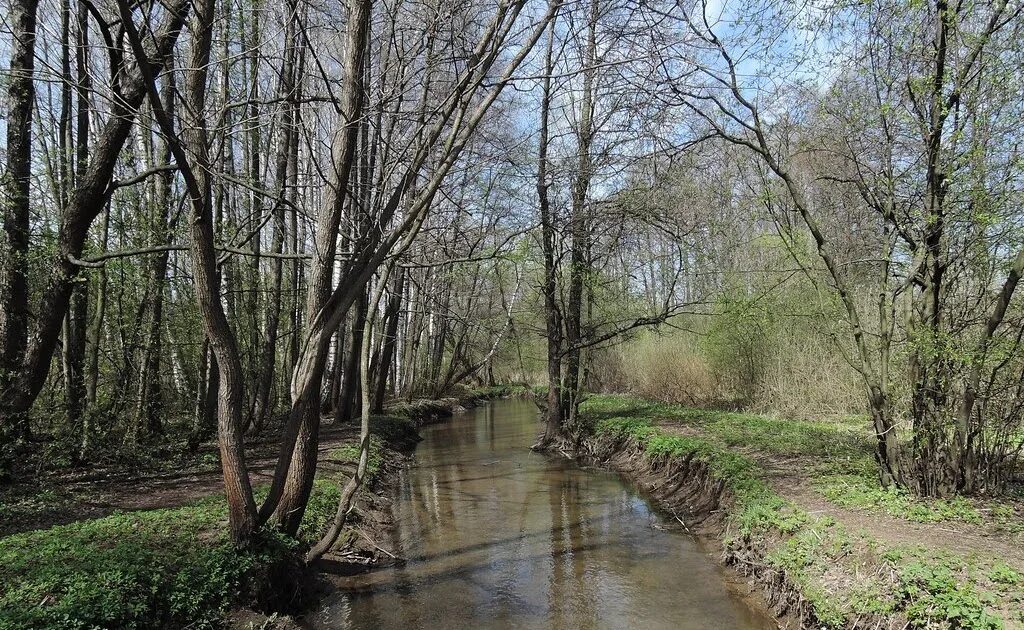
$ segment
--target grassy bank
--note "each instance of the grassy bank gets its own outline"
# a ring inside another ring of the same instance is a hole
[[[12,535],[0,540],[0,628],[75,628],[210,627],[219,625],[231,606],[240,605],[283,611],[297,605],[303,575],[299,553],[306,544],[317,539],[336,510],[342,471],[351,471],[359,450],[350,444],[329,451],[315,485],[298,541],[264,530],[251,550],[239,553],[228,540],[226,507],[222,497],[207,497],[181,507],[125,513]],[[391,449],[408,449],[418,437],[408,418],[380,417],[373,420],[368,488],[390,458],[398,456]]]
[[[870,429],[859,419],[826,423],[794,421],[747,414],[712,412],[618,396],[594,396],[583,407],[594,428],[590,446],[600,456],[628,467],[672,507],[708,519],[707,531],[721,538],[725,560],[759,581],[775,610],[804,627],[849,628],[855,627],[1024,628],[1024,567],[1012,550],[1021,546],[1021,501],[923,500],[881,488],[874,476]],[[674,501],[667,489],[686,463],[689,479],[699,479],[703,490]]]

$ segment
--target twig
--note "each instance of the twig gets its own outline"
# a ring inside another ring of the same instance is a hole
[[[362,528],[356,527],[359,532],[373,547],[387,555],[393,559],[397,560],[399,558],[387,550],[381,547],[374,542]]]

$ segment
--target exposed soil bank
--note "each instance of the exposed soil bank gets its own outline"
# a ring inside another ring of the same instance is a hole
[[[949,501],[916,499],[891,491],[871,489],[870,466],[870,433],[849,426],[703,411],[618,396],[596,396],[585,405],[585,414],[593,423],[593,431],[575,452],[579,459],[621,472],[720,552],[722,561],[749,579],[761,592],[782,628],[1024,628],[1024,569],[1020,562],[1019,532],[1003,516],[1019,514],[1020,502],[1014,499]]]
[[[650,495],[660,507],[668,511],[713,550],[720,551],[722,561],[744,576],[752,577],[760,588],[763,601],[777,618],[781,627],[790,628],[817,627],[812,605],[801,595],[798,587],[786,580],[784,575],[767,568],[764,560],[766,545],[750,541],[745,545],[727,544],[723,542],[729,531],[729,513],[733,502],[726,489],[725,480],[714,475],[708,463],[691,456],[650,458],[642,444],[635,440],[604,434],[588,438],[576,454],[584,462],[617,471]]]

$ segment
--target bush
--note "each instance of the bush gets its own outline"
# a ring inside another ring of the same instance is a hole
[[[736,296],[718,301],[714,314],[688,316],[675,322],[678,329],[667,335],[649,331],[601,356],[601,391],[628,392],[645,398],[699,407],[739,409],[799,418],[842,417],[866,412],[862,381],[825,330],[827,318],[819,314],[802,313],[794,304],[803,300],[798,289],[789,294],[770,296]]]

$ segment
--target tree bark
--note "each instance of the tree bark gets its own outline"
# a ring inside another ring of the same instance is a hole
[[[283,253],[286,229],[285,222],[285,200],[288,194],[289,174],[297,171],[292,162],[297,159],[298,132],[296,127],[297,107],[291,100],[294,96],[296,80],[295,58],[296,3],[292,1],[287,4],[288,15],[286,20],[284,61],[281,69],[279,95],[286,100],[283,110],[275,167],[275,176],[278,183],[278,198],[273,209],[273,231],[271,252],[276,254]],[[252,418],[252,423],[257,431],[262,428],[271,410],[271,400],[277,356],[277,336],[283,300],[282,296],[284,259],[276,257],[271,259],[271,275],[268,288],[269,296],[266,310]]]
[[[384,314],[384,336],[375,374],[375,388],[370,412],[378,414],[382,413],[386,399],[389,374],[397,345],[398,324],[401,317],[401,301],[404,288],[405,273],[399,272],[396,276]]]
[[[582,98],[579,125],[577,131],[577,165],[572,187],[570,224],[571,242],[568,296],[565,315],[565,367],[561,395],[563,425],[574,420],[578,411],[580,390],[582,386],[580,378],[582,355],[581,343],[583,339],[583,302],[585,285],[589,275],[588,267],[590,211],[588,199],[592,175],[592,158],[591,153],[594,133],[593,124],[595,67],[597,59],[596,34],[599,0],[591,0],[583,72]]]
[[[545,68],[541,101],[541,115],[538,160],[537,191],[540,215],[544,272],[542,291],[544,301],[548,388],[545,415],[545,430],[542,445],[550,444],[561,436],[563,423],[561,395],[562,377],[561,361],[562,343],[562,321],[558,298],[556,259],[556,236],[549,197],[548,164],[549,124],[551,101],[551,75],[553,71],[553,53],[554,35],[556,24],[553,20],[548,35],[545,57]]]
[[[165,297],[164,287],[170,251],[161,251],[151,257],[149,267],[149,316],[147,320],[140,371],[136,425],[143,428],[150,435],[163,433],[161,420],[162,400],[161,374],[163,313]],[[165,172],[156,177],[155,186],[152,237],[155,246],[168,245],[177,222],[171,215],[171,189],[174,173]],[[163,89],[163,108],[172,123],[175,115],[175,76],[173,71],[166,74]],[[172,157],[167,139],[162,141],[159,163],[170,164]]]
[[[18,397],[16,390],[22,385],[16,377],[28,343],[29,312],[28,301],[28,259],[30,236],[30,185],[32,173],[32,131],[35,94],[34,83],[34,67],[38,0],[13,0],[7,21],[13,29],[7,90],[9,106],[6,123],[6,163],[0,186],[2,191],[3,241],[0,245],[3,266],[0,270],[0,441],[23,440],[29,438],[28,405],[2,404]],[[0,476],[5,467],[0,461]]]
[[[111,100],[111,116],[99,133],[96,142],[90,146],[88,167],[76,183],[58,227],[55,252],[49,266],[49,275],[42,290],[42,299],[36,310],[36,323],[17,364],[7,388],[0,395],[0,426],[22,425],[22,419],[43,387],[55,349],[61,326],[67,312],[79,267],[72,261],[80,259],[90,225],[105,206],[111,190],[110,186],[117,159],[127,139],[137,111],[147,91],[144,75],[159,71],[170,57],[191,3],[190,0],[175,0],[166,10],[167,16],[165,24],[144,42],[146,65],[141,62],[121,77],[121,98]]]
[[[370,22],[371,0],[351,0],[349,6],[341,114],[345,122],[332,142],[332,169],[322,206],[317,218],[314,255],[307,298],[307,320],[313,322],[325,306],[331,293],[339,228],[349,180],[354,164],[364,100],[364,70]],[[299,425],[291,455],[280,459],[266,504],[261,511],[261,517],[269,518],[268,510],[273,506],[274,518],[284,533],[294,535],[298,530],[312,486],[316,466],[320,410],[319,396],[326,359],[326,352],[316,352],[312,363],[296,370],[295,376],[305,381],[299,388],[293,381],[291,425]],[[287,450],[291,432],[287,431],[283,446]]]

